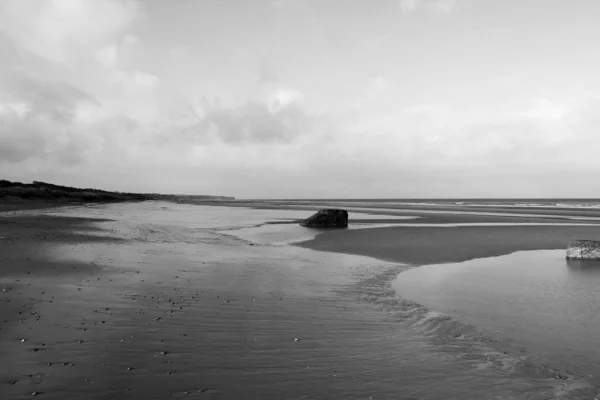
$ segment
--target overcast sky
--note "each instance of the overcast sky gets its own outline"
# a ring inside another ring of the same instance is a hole
[[[0,5],[0,178],[25,181],[43,180],[55,183],[117,190],[231,195],[241,198],[387,197],[600,197],[600,23],[600,1],[580,0],[220,0],[119,1],[115,0],[1,0]]]

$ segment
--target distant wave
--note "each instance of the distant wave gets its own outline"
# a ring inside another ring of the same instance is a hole
[[[270,203],[315,205],[322,204],[372,205],[385,205],[428,206],[455,206],[478,207],[504,207],[537,208],[574,208],[578,209],[585,208],[596,209],[600,208],[600,200],[594,199],[575,199],[571,200],[559,199],[451,199],[429,199],[425,200],[381,199],[317,199],[313,200],[269,200]]]

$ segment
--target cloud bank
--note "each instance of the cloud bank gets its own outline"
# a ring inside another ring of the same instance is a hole
[[[327,19],[327,8],[311,17],[309,7],[303,7],[303,17],[295,17],[295,2],[274,2],[270,8],[251,7],[264,18],[264,33],[242,12],[228,18],[221,33],[217,24],[204,33],[202,24],[185,24],[173,8],[158,11],[143,2],[112,0],[47,0],[5,0],[0,13],[0,166],[5,179],[48,180],[63,184],[104,186],[108,189],[222,194],[242,197],[429,197],[501,196],[508,190],[511,196],[557,195],[549,176],[567,185],[570,174],[587,174],[597,170],[598,143],[593,133],[598,122],[600,96],[575,85],[569,90],[525,93],[517,75],[499,72],[483,84],[471,84],[478,70],[463,76],[452,55],[445,64],[417,60],[432,56],[407,39],[399,51],[387,31],[362,40],[368,32],[348,42],[338,34],[345,26],[338,17]],[[397,5],[407,16],[420,10],[441,14],[456,13],[459,4],[454,0],[401,0]],[[444,74],[464,80],[458,82],[478,92],[472,97],[462,95],[464,89],[451,87]],[[181,2],[189,14],[200,15],[197,5]],[[435,52],[445,58],[444,31]],[[381,44],[364,49],[356,46],[366,42]],[[382,23],[375,20],[369,26],[374,33]],[[205,7],[206,24],[215,19]],[[597,192],[580,187],[580,196]],[[245,27],[242,35],[237,36],[234,26]],[[348,27],[359,17],[347,15]],[[164,37],[165,26],[175,33]],[[289,21],[280,26],[282,12]]]
[[[457,0],[399,0],[399,7],[401,11],[406,13],[415,11],[419,9],[424,9],[430,12],[438,14],[448,14],[458,10],[458,4]]]

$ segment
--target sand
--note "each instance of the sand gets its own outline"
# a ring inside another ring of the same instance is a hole
[[[0,212],[15,211],[38,209],[45,209],[53,207],[67,206],[72,205],[77,203],[71,203],[67,202],[36,200],[24,199],[13,196],[4,196],[0,198]]]
[[[401,366],[376,347],[387,339],[368,327],[376,326],[374,315],[360,313],[361,307],[348,300],[334,302],[330,287],[347,277],[346,268],[363,268],[366,261],[354,258],[330,263],[337,266],[325,271],[319,268],[326,255],[315,253],[312,259],[295,259],[293,247],[267,253],[258,246],[207,230],[191,234],[172,228],[134,222],[134,218],[119,221],[44,215],[20,215],[0,220],[0,290],[1,311],[0,350],[0,398],[82,399],[141,398],[145,399],[194,398],[256,399],[275,398],[287,393],[292,398],[336,398],[343,391],[353,392],[346,398],[368,398],[379,391],[372,389],[373,365],[360,376],[356,367],[346,367],[342,361],[367,349],[378,361],[378,369],[389,365],[389,371],[379,378],[388,382]],[[353,332],[351,343],[348,335],[338,335],[340,331]]]
[[[565,249],[569,242],[577,238],[600,239],[600,226],[548,226],[470,226],[448,227],[390,227],[365,230],[332,231],[323,233],[315,239],[298,244],[300,246],[321,251],[329,251],[368,256],[385,260],[408,263],[414,265],[433,264],[464,261],[476,258],[496,256],[524,250],[542,250]]]
[[[395,298],[390,282],[407,267],[370,258],[306,250],[300,247],[259,245],[221,233],[216,229],[173,224],[173,218],[194,219],[194,206],[177,206],[169,215],[166,204],[142,203],[135,205],[116,205],[67,210],[58,216],[31,212],[0,219],[0,400],[39,397],[45,399],[177,399],[325,399],[414,398],[519,398],[518,393],[538,393],[542,399],[562,388],[563,380],[535,365],[490,361],[487,352],[492,351],[471,328],[451,330],[445,340],[417,336],[405,327],[414,323],[417,330],[427,326],[430,316]],[[446,242],[461,248],[461,257],[472,257],[465,238],[451,241],[449,228],[428,228],[429,237],[422,228],[370,229],[368,242],[362,231],[328,232],[304,246],[337,251],[372,253],[384,258],[399,259],[412,263],[452,259],[453,248],[443,249]],[[526,229],[470,231],[471,244],[482,245],[479,255],[511,250],[517,246],[555,246],[567,235],[591,234],[593,227],[571,227],[538,237]],[[582,380],[568,381],[575,391],[583,384],[583,394],[569,398],[593,399]],[[492,244],[512,238],[510,244],[500,248]],[[157,215],[167,215],[163,223],[151,219]],[[239,219],[247,212],[240,209],[233,219]],[[404,241],[404,253],[394,249]],[[340,247],[340,239],[353,246]],[[491,237],[482,241],[482,232]]]

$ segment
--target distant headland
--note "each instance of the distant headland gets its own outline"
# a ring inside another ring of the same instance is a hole
[[[30,183],[13,182],[6,180],[0,180],[0,203],[34,202],[57,203],[61,204],[80,203],[96,203],[119,202],[136,201],[159,200],[186,203],[193,203],[210,201],[231,200],[235,197],[219,196],[175,194],[141,193],[122,192],[88,188],[78,188],[37,181]]]

